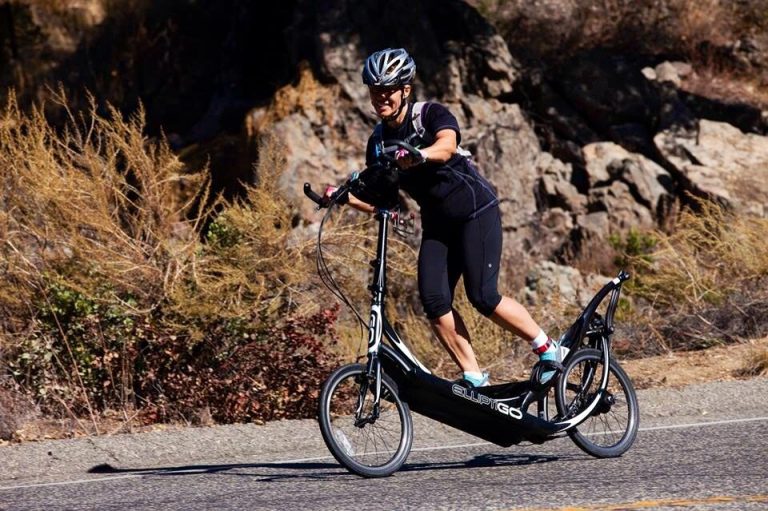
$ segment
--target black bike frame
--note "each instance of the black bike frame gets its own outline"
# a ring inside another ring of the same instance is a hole
[[[387,240],[394,213],[388,210],[377,210],[378,231],[376,257],[371,263],[374,270],[370,290],[372,295],[368,328],[368,354],[365,381],[361,382],[361,393],[356,420],[360,424],[378,419],[381,394],[381,370],[396,382],[400,398],[408,403],[411,410],[502,446],[508,446],[526,440],[541,442],[574,428],[588,418],[601,401],[608,384],[610,360],[610,336],[613,331],[613,319],[623,281],[630,277],[624,272],[604,286],[590,302],[576,321],[561,339],[561,344],[573,352],[581,346],[584,339],[589,340],[587,345],[602,351],[602,370],[599,389],[588,406],[584,408],[574,417],[547,419],[547,388],[538,388],[530,382],[515,382],[476,389],[472,389],[434,376],[410,351],[386,318],[384,312],[386,292]],[[374,401],[371,414],[366,417],[361,416],[363,399],[370,385],[373,385]],[[598,306],[610,292],[611,297],[604,321],[597,312]],[[528,413],[528,407],[535,402],[539,405],[537,414]],[[382,343],[382,337],[386,337],[389,343]]]

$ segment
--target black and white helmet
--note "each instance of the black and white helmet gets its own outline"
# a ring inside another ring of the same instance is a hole
[[[415,62],[405,49],[388,49],[378,51],[372,54],[366,59],[362,74],[364,84],[371,86],[393,86],[411,84],[414,80],[416,68]]]

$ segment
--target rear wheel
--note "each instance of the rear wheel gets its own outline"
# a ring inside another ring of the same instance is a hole
[[[630,448],[636,437],[639,421],[639,411],[636,394],[630,378],[615,360],[611,359],[607,388],[589,417],[576,428],[567,432],[576,445],[589,454],[600,458],[620,456]],[[577,351],[567,363],[557,385],[555,394],[558,413],[563,420],[574,418],[592,404],[599,390],[604,368],[602,352],[595,349],[585,348]]]
[[[405,461],[410,451],[413,438],[412,420],[408,406],[398,396],[395,384],[382,372],[380,408],[378,417],[373,417],[373,388],[368,384],[363,365],[353,364],[342,367],[333,373],[324,383],[320,398],[319,419],[323,439],[333,456],[350,471],[365,477],[381,477],[390,475],[399,469]],[[356,414],[359,405],[362,409]]]

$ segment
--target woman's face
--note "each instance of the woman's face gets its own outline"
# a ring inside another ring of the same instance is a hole
[[[401,86],[369,86],[369,93],[372,105],[377,115],[381,118],[388,118],[395,114],[410,93],[411,85],[403,85]]]

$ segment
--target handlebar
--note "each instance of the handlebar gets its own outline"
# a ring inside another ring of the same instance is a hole
[[[341,186],[332,194],[328,197],[320,195],[313,190],[310,183],[305,182],[303,188],[305,195],[317,205],[319,209],[327,208],[341,199],[348,193],[349,187],[350,179]]]
[[[422,162],[425,161],[424,157],[420,150],[405,141],[394,139],[382,141],[383,151],[382,157],[390,163],[394,164],[396,162],[396,158],[390,153],[394,153],[397,148],[403,149],[411,156]]]
[[[324,198],[312,190],[311,184],[305,181],[303,188],[304,194],[311,200],[318,205],[318,209],[319,208],[325,207],[324,202],[325,202]]]
[[[359,175],[358,173],[352,173],[354,174],[329,197],[322,196],[314,191],[310,183],[304,183],[303,189],[305,195],[317,205],[319,209],[327,208],[334,203],[344,199],[349,192],[352,185]],[[420,150],[405,141],[394,139],[382,141],[383,150],[382,161],[377,165],[392,169],[397,169],[396,163],[397,159],[392,155],[398,148],[406,151],[409,155],[418,159],[424,162],[424,157]]]

